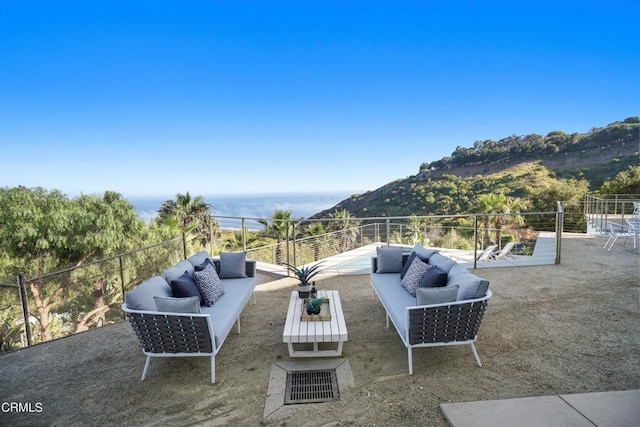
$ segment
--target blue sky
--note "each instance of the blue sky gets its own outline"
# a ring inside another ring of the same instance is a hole
[[[128,196],[148,195],[254,193],[373,190],[393,180],[416,174],[420,165],[450,155],[457,146],[470,147],[475,141],[551,131],[582,132],[640,114],[640,49],[638,23],[640,8],[637,1],[411,1],[129,1],[72,1],[0,1],[0,187],[24,186],[58,189],[71,196],[113,190]]]

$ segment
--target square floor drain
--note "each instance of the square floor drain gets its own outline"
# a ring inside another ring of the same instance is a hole
[[[339,391],[335,369],[325,370],[291,371],[287,373],[284,405],[293,404],[318,403],[339,400]]]

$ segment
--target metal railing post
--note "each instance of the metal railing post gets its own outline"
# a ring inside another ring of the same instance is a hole
[[[212,217],[209,217],[209,240],[210,250],[209,255],[212,256],[213,256],[213,243],[214,239],[213,226],[213,222]]]
[[[293,265],[297,265],[297,257],[296,244],[296,240],[295,223],[292,223],[292,232],[293,252],[293,261],[294,259]]]
[[[386,241],[388,247],[390,244],[390,220],[388,217],[386,220]]]
[[[241,220],[241,232],[243,244],[243,251],[246,251],[246,239],[247,241],[246,230],[245,220],[244,216]]]
[[[24,321],[25,332],[27,340],[27,345],[30,346],[32,345],[32,337],[30,325],[30,316],[28,308],[28,299],[26,287],[23,273],[18,273],[18,281],[22,306],[23,317]]]
[[[119,269],[121,284],[122,300],[124,303],[125,291],[126,293],[125,284],[124,271],[123,258],[122,256],[119,256]],[[123,311],[123,318],[126,319],[126,315]]]
[[[556,245],[555,264],[559,265],[561,261],[561,245],[563,225],[563,219],[564,213],[562,203],[558,201],[557,205],[556,222]]]
[[[285,235],[286,253],[287,264],[292,264],[290,258],[289,241],[289,221],[285,222]],[[277,262],[279,260],[276,260],[276,264]],[[295,265],[294,261],[293,265]]]
[[[474,263],[474,267],[472,268],[476,269],[477,267],[477,261],[478,253],[477,255],[478,245],[478,214],[474,215]]]
[[[183,232],[182,235],[183,247],[183,251],[184,259],[187,259],[187,250],[186,237],[186,233]]]

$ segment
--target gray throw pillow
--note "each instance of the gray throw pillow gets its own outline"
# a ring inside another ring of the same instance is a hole
[[[416,290],[428,272],[431,268],[431,266],[425,262],[422,261],[419,257],[415,257],[405,275],[403,279],[401,279],[401,284],[414,298],[416,295]]]
[[[480,278],[472,273],[467,272],[465,273],[457,274],[448,281],[453,285],[459,285],[460,288],[458,296],[458,300],[466,300],[480,298],[485,295],[489,285],[488,281]]]
[[[169,297],[159,297],[154,297],[157,311],[163,312],[182,313],[201,313],[200,308],[200,298],[196,297],[177,298]]]
[[[448,274],[452,267],[456,265],[457,263],[451,259],[438,253],[434,253],[429,259],[429,264],[438,267],[442,271]]]
[[[224,293],[224,289],[215,269],[211,263],[205,262],[206,266],[204,269],[194,271],[194,278],[202,296],[205,305],[212,306]]]
[[[417,288],[416,293],[416,301],[418,306],[425,305],[440,304],[452,302],[456,302],[459,288],[458,284],[453,286],[439,287],[431,287],[427,288],[421,287]]]
[[[236,252],[232,253],[226,252],[220,252],[220,272],[219,276],[221,279],[234,278],[246,278],[246,252]]]
[[[396,246],[390,247],[376,247],[377,259],[377,268],[376,273],[400,273],[402,269],[402,247]]]
[[[414,246],[413,250],[419,258],[420,257],[423,261],[428,261],[434,254],[438,253],[438,251],[433,249],[429,249],[419,244],[418,244]]]

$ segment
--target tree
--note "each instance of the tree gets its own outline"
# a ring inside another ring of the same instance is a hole
[[[340,253],[351,249],[356,241],[358,234],[358,229],[361,223],[361,221],[354,219],[350,212],[345,209],[340,210],[336,209],[334,212],[329,214],[329,217],[335,220],[330,222],[327,228],[329,232],[337,232],[340,237],[333,239],[336,243],[336,250]]]
[[[17,187],[0,189],[0,243],[4,256],[12,259],[11,272],[15,275],[22,271],[28,277],[39,277],[54,270],[70,266],[78,266],[93,258],[112,255],[128,249],[139,243],[145,224],[137,215],[133,206],[123,199],[118,193],[106,192],[103,197],[82,195],[72,201],[57,190],[50,191],[40,188]],[[80,273],[66,276],[58,275],[36,280],[28,280],[31,301],[35,306],[40,328],[41,341],[53,339],[50,312],[57,307],[64,293],[68,300],[87,292],[92,296],[83,299],[91,302],[87,309],[78,309],[78,316],[83,318],[83,324],[87,327],[97,321],[120,296],[111,294],[105,299],[104,284],[108,277],[108,271],[93,272],[93,288],[87,290],[77,285]]]
[[[476,203],[479,212],[483,213],[483,227],[485,231],[483,237],[483,247],[488,247],[491,243],[491,232],[492,214],[495,214],[501,211],[502,207],[506,202],[506,197],[504,193],[500,192],[501,193],[496,193],[482,194],[478,196]],[[497,236],[496,238],[496,243],[499,243]]]
[[[483,237],[483,247],[490,245],[490,231],[492,221],[496,232],[496,242],[501,248],[502,232],[503,227],[507,224],[516,224],[521,225],[523,222],[521,215],[514,215],[512,214],[526,208],[526,202],[520,199],[507,196],[502,192],[497,193],[483,194],[477,197],[477,206],[480,211],[487,214],[496,214],[483,216],[484,227],[486,231]]]
[[[167,221],[172,217],[176,219],[181,226],[183,232],[188,233],[192,231],[201,238],[203,246],[213,238],[210,232],[212,226],[217,233],[218,226],[216,221],[211,218],[211,205],[205,202],[205,199],[201,196],[192,197],[188,191],[185,194],[178,193],[175,200],[168,200],[163,203],[158,211],[158,215],[157,220],[161,222]]]
[[[326,231],[323,226],[321,222],[315,222],[309,225],[305,230],[304,235],[309,238],[310,238],[312,247],[314,252],[314,261],[318,261],[320,257],[320,251],[322,244],[322,237],[326,235]]]
[[[557,202],[564,202],[565,221],[571,224],[576,224],[576,231],[586,231],[586,221],[584,216],[583,203],[584,197],[587,193],[589,189],[589,183],[585,180],[568,179],[570,180],[557,180],[549,181],[532,189],[529,197],[532,212],[557,212]],[[548,215],[534,215],[529,217],[527,221],[535,221],[535,228],[538,230],[551,231],[555,230],[555,218]]]
[[[265,227],[263,232],[266,236],[271,237],[276,239],[276,264],[284,264],[284,249],[282,244],[284,239],[288,237],[292,231],[289,227],[290,227],[292,212],[291,210],[286,210],[276,209],[272,214],[270,220],[259,220],[258,222]]]
[[[613,180],[604,183],[599,190],[599,193],[604,195],[611,194],[625,194],[636,195],[640,194],[640,166],[629,166],[628,169],[620,172],[615,176]]]

